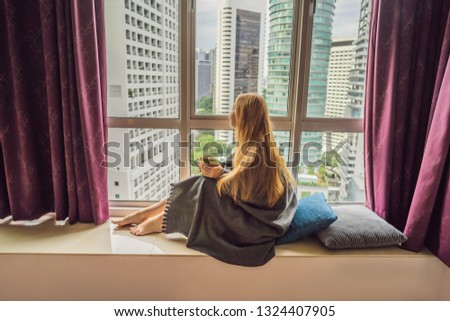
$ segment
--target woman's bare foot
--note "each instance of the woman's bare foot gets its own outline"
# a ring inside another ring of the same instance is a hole
[[[162,232],[163,213],[161,213],[157,215],[149,218],[143,222],[136,226],[130,228],[130,233],[134,235],[139,236],[145,235],[153,233],[158,233]]]
[[[118,219],[111,220],[112,223],[117,225],[118,228],[123,227],[127,225],[134,224],[139,224],[145,221],[148,217],[145,211],[139,211],[134,213],[133,213],[126,216],[122,218]]]
[[[112,223],[117,225],[118,228],[123,227],[127,225],[134,224],[138,224],[142,223],[148,219],[152,217],[157,215],[163,211],[166,205],[167,201],[168,200],[164,199],[159,202],[139,211],[128,215],[120,219],[111,220]]]

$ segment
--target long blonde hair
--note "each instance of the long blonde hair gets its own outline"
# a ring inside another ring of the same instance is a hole
[[[265,100],[258,94],[241,94],[236,99],[234,107],[236,126],[235,130],[238,146],[233,159],[233,169],[230,173],[220,177],[217,184],[217,188],[220,195],[229,194],[235,201],[239,199],[248,202],[255,202],[262,203],[269,207],[273,206],[283,194],[287,186],[294,188],[295,181],[284,160],[275,144],[268,109]]]

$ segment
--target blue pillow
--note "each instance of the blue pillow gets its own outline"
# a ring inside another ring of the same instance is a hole
[[[318,193],[299,200],[293,220],[287,232],[277,240],[276,244],[280,245],[293,242],[301,238],[324,229],[337,220],[337,216],[333,211],[327,202],[323,193]]]

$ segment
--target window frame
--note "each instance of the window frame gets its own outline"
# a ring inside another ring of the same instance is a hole
[[[341,118],[317,118],[307,117],[308,89],[309,83],[313,20],[317,0],[298,1],[294,0],[293,7],[294,14],[293,18],[289,91],[287,117],[271,117],[274,130],[290,132],[292,147],[289,153],[289,159],[293,160],[300,152],[302,132],[363,132],[363,119]],[[211,129],[216,130],[230,130],[228,116],[220,115],[196,115],[195,110],[195,57],[196,15],[196,0],[178,0],[179,12],[179,109],[178,118],[146,118],[108,117],[108,128],[175,129],[179,130],[181,143],[180,148],[180,162],[186,166],[180,166],[180,181],[190,177],[189,159],[190,155],[190,135],[191,130]],[[130,200],[109,200],[111,207],[144,207],[153,203],[152,201]],[[293,172],[296,176],[298,168],[294,167]],[[349,202],[338,202],[338,204],[344,204]]]

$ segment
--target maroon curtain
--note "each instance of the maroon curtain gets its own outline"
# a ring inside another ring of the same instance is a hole
[[[107,169],[101,166],[105,156],[102,149],[107,138],[105,37],[104,26],[104,9],[102,0],[1,0],[0,9],[0,219],[11,215],[14,220],[34,220],[48,212],[55,212],[58,221],[68,217],[71,224],[78,221],[101,223],[108,219],[107,178]]]
[[[409,240],[403,247],[418,252],[425,244],[450,267],[450,183],[449,179],[450,151],[450,0],[373,0],[367,69],[365,119],[365,145],[366,191],[367,206],[405,233]]]

